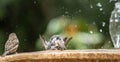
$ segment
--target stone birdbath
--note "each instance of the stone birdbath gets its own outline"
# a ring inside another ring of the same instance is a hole
[[[87,49],[85,50],[62,50],[64,51],[58,50],[51,50],[41,51],[31,52],[21,53],[10,55],[4,57],[0,57],[0,62],[114,62],[112,61],[117,62],[119,62],[120,60],[120,50],[118,49]]]

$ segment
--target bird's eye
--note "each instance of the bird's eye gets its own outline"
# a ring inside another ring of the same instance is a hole
[[[58,37],[56,39],[62,40]]]

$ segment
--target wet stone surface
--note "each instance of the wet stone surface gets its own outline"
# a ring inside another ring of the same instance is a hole
[[[21,53],[10,55],[4,57],[0,57],[0,62],[112,62],[110,61],[114,62],[112,61],[117,62],[119,62],[120,58],[120,50],[118,49],[89,49],[85,50],[62,50],[64,51],[58,50],[50,50],[42,51],[32,52],[26,53],[28,52],[24,53]]]

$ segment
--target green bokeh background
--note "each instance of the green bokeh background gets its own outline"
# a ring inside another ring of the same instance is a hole
[[[19,39],[20,43],[20,45],[18,49],[18,52],[29,52],[33,51],[44,50],[44,49],[40,42],[39,38],[39,34],[44,35],[47,39],[48,40],[52,35],[57,34],[64,36],[62,37],[69,35],[64,32],[65,28],[69,25],[77,25],[78,27],[77,31],[74,32],[76,33],[72,35],[73,37],[73,38],[67,46],[68,49],[88,49],[89,46],[90,50],[92,48],[113,48],[113,47],[109,33],[109,29],[108,28],[109,24],[109,20],[111,13],[114,8],[114,3],[117,1],[107,0],[0,0],[0,54],[2,54],[4,50],[4,45],[7,39],[8,39],[8,35],[12,32],[15,32],[17,35]],[[87,41],[84,38],[89,40],[88,38],[93,39],[91,40],[95,41],[99,40],[98,43],[93,42],[90,44],[89,45],[89,41],[87,45]],[[90,31],[94,32],[94,35],[89,35]],[[99,3],[103,6],[97,6],[97,5]],[[65,24],[61,21],[66,21]],[[81,42],[82,40],[82,38],[85,42]],[[84,36],[79,36],[79,35],[83,35]],[[102,8],[102,10],[99,9]],[[105,26],[102,25],[105,24]],[[78,42],[79,39],[80,42]],[[96,39],[98,40],[93,40]],[[102,29],[102,33],[101,31]],[[94,36],[95,34],[95,38]],[[74,27],[73,28],[74,30]]]

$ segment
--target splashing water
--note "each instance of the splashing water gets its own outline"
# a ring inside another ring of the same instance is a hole
[[[93,8],[93,5],[90,5],[90,8]]]
[[[92,1],[93,0],[89,0],[90,4],[90,8],[92,9],[93,8]]]
[[[116,0],[109,0],[110,4],[112,1],[118,1]]]
[[[106,23],[104,22],[102,22],[102,26],[105,27]]]
[[[100,8],[98,9],[101,11],[103,11],[102,4],[101,3],[97,3],[96,6]]]
[[[100,3],[95,4],[99,7],[102,7],[102,4]]]
[[[36,1],[32,2],[35,4],[36,4]]]
[[[103,32],[103,30],[101,29],[98,31]]]
[[[93,35],[93,31],[89,31],[91,35],[92,33]]]
[[[120,48],[120,2],[116,2],[118,3],[115,3],[115,7],[111,14],[110,20],[109,29],[110,35],[115,49],[116,48]]]

